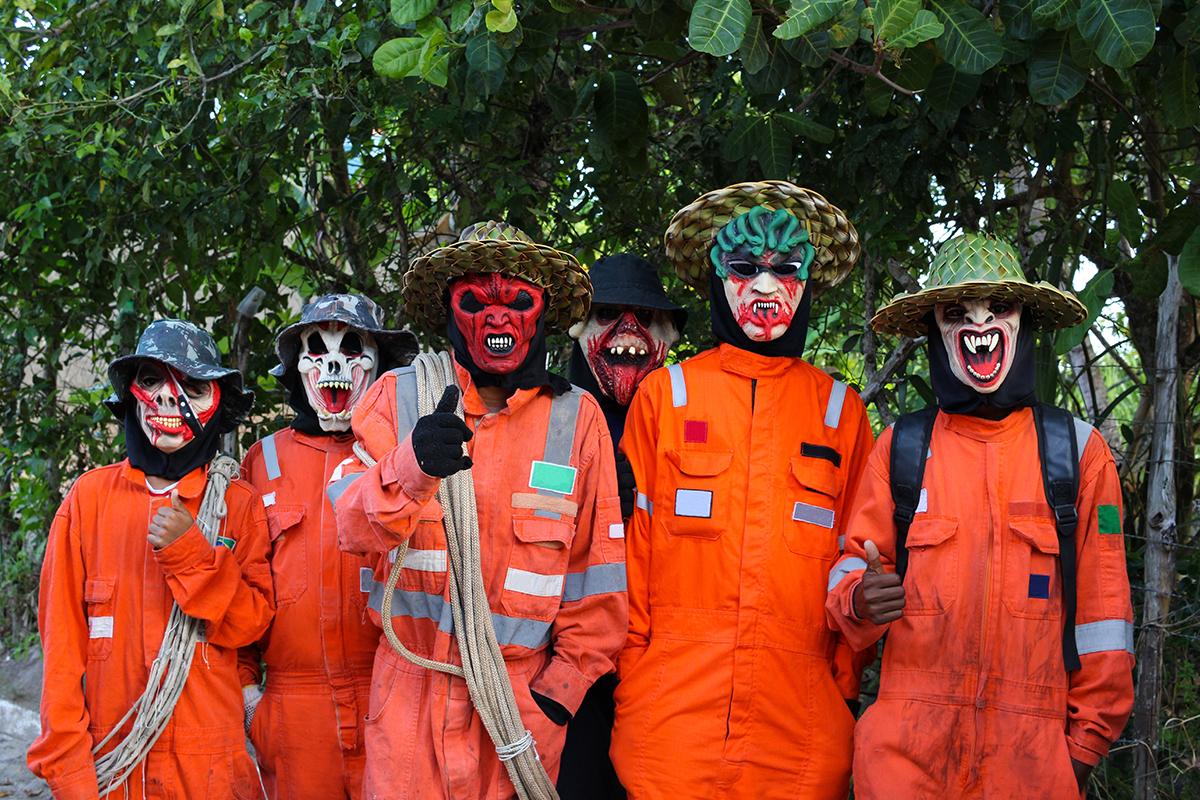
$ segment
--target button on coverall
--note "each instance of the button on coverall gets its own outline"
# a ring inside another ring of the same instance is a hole
[[[145,759],[111,797],[224,800],[262,797],[253,762],[246,751],[236,648],[256,640],[267,627],[273,612],[266,522],[260,495],[244,481],[233,481],[225,495],[227,511],[219,535],[234,541],[233,547],[210,545],[196,525],[157,552],[147,540],[149,522],[159,508],[170,505],[169,495],[150,495],[144,474],[126,461],[87,472],[78,478],[56,514],[48,540],[39,594],[39,626],[45,658],[41,708],[42,733],[28,751],[30,771],[46,780],[56,800],[88,800],[99,796],[92,747],[109,734],[146,688],[151,663],[157,657],[173,602],[189,615],[205,621],[205,640],[198,643],[185,686],[166,728]],[[195,518],[205,486],[205,468],[198,468],[179,481],[178,494]],[[104,750],[112,750],[132,726],[129,722]]]
[[[619,661],[616,721],[611,752],[620,779],[632,798],[845,798],[848,792],[854,719],[844,700],[858,697],[860,672],[871,657],[858,655],[826,625],[824,606],[829,572],[840,552],[839,535],[873,438],[858,394],[798,358],[761,356],[724,344],[680,364],[650,374],[631,402],[622,447],[632,464],[641,496],[629,526],[627,544],[630,610],[629,636]]]
[[[919,506],[907,536],[906,605],[902,619],[892,622],[883,655],[879,699],[863,715],[855,735],[855,793],[857,798],[983,798],[1003,800],[1079,797],[1071,759],[1095,766],[1121,731],[1132,709],[1132,614],[1120,520],[1121,491],[1113,460],[1103,437],[1080,421],[1075,429],[1081,454],[1078,498],[1076,638],[1082,669],[1068,673],[1064,668],[1059,547],[1052,510],[1045,500],[1033,412],[1026,407],[999,421],[939,413],[934,425]],[[850,522],[845,554],[830,579],[829,615],[856,647],[869,648],[887,629],[853,617],[852,596],[865,568],[864,541],[872,538],[889,570],[896,556],[889,472],[892,433],[886,430],[871,455]]]
[[[335,517],[324,490],[337,465],[351,456],[354,439],[351,434],[315,436],[286,428],[255,444],[245,458],[242,471],[263,496],[272,544],[270,559],[276,599],[276,615],[265,638],[240,653],[242,686],[260,681],[260,658],[266,663],[266,687],[249,732],[256,751],[267,793],[274,800],[339,800],[360,797],[365,759],[362,728],[367,709],[374,654],[382,632],[366,618],[366,597],[360,590],[359,571],[367,561],[339,550]]]
[[[573,436],[567,436],[573,487],[557,495],[540,493],[532,463],[543,459],[553,396],[549,387],[516,391],[500,413],[488,413],[467,372],[455,364],[472,439],[468,444],[476,497],[483,580],[497,635],[523,721],[552,780],[557,773],[565,729],[552,723],[533,701],[533,690],[574,712],[594,680],[613,669],[627,624],[623,538],[612,446],[603,417],[594,398],[576,389],[558,399],[579,405]],[[376,623],[389,567],[388,551],[407,539],[409,547],[392,605],[394,630],[403,644],[418,655],[444,662],[461,663],[448,597],[446,540],[436,490],[440,481],[420,472],[407,435],[397,448],[396,375],[388,372],[374,384],[354,413],[353,430],[378,463],[363,473],[357,460],[331,482],[343,550],[373,554],[374,576],[366,576],[371,617]],[[516,797],[515,791],[461,679],[410,664],[382,640],[376,655],[366,730],[367,762],[365,798],[453,798],[457,800]]]

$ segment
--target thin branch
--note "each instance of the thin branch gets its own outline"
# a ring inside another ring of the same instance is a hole
[[[807,108],[823,91],[826,88],[843,65],[842,63],[835,61],[834,65],[827,75],[823,80],[814,90],[796,109],[796,113],[803,113]]]
[[[592,5],[577,0],[576,7],[581,10],[599,14],[614,16],[623,16],[632,14],[632,9],[626,8],[606,8]]]
[[[884,263],[887,270],[892,277],[902,285],[906,292],[913,293],[922,290],[919,283],[898,260],[889,258]]]
[[[593,26],[574,28],[563,28],[558,31],[558,39],[569,41],[582,38],[592,33],[597,33],[617,29],[633,27],[634,23],[632,20],[622,20]]]
[[[95,10],[104,5],[109,4],[110,0],[97,0],[83,9],[75,16],[67,19],[48,31],[40,32],[36,35],[29,38],[19,43],[21,48],[27,47],[41,39],[55,39],[64,32],[75,24],[83,15]]]
[[[894,90],[911,97],[917,95],[916,91],[905,88],[897,84],[883,74],[878,64],[868,66],[855,62],[836,52],[830,52],[830,59],[847,67],[858,73],[874,77],[889,86]]]
[[[661,69],[640,84],[641,87],[651,84],[659,78],[698,59],[703,54],[699,51],[691,51],[691,52],[674,62]]]
[[[927,341],[927,337],[912,338],[902,337],[899,344],[886,360],[880,369],[859,394],[865,405],[875,401],[885,386],[902,366],[906,364],[909,359],[917,349]]]

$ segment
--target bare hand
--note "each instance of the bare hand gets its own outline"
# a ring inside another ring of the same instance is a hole
[[[148,540],[155,549],[161,549],[172,543],[189,530],[194,521],[192,516],[179,497],[177,489],[173,489],[170,496],[171,505],[159,508],[152,519],[149,528]]]
[[[877,546],[870,540],[866,540],[865,547],[868,564],[861,581],[855,589],[853,598],[855,614],[861,619],[867,620],[876,625],[883,625],[901,618],[905,604],[905,593],[900,576],[892,572],[885,572]]]

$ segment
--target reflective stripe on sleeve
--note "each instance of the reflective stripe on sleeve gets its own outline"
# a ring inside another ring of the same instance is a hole
[[[362,477],[366,473],[355,473],[344,477],[330,483],[327,488],[326,493],[332,507],[336,510],[336,504],[344,492],[353,482]]]
[[[540,597],[562,597],[564,579],[562,575],[547,575],[508,567],[504,587],[507,590]]]
[[[1077,456],[1080,463],[1082,462],[1083,454],[1094,426],[1078,418],[1073,418],[1074,423],[1077,448]]]
[[[671,383],[672,399],[673,407],[678,408],[686,405],[688,401],[686,383],[681,364],[676,363],[668,367],[668,371]]]
[[[860,558],[856,557],[852,557],[841,560],[830,573],[827,591],[832,591],[848,575],[852,572],[861,569],[865,570],[868,566],[867,562]]]
[[[846,393],[848,387],[845,383],[835,380],[832,388],[828,406],[826,412],[824,423],[826,427],[837,428],[839,424]]]
[[[580,573],[567,573],[562,596],[563,603],[577,601],[589,596],[627,591],[625,563],[595,565]]]
[[[1119,619],[1112,619],[1083,624],[1075,626],[1075,637],[1079,655],[1100,652],[1124,650],[1132,654],[1134,650],[1134,629],[1132,623]]]
[[[648,497],[648,496],[639,491],[636,496],[636,507],[646,511],[648,514],[653,515],[653,504]]]
[[[281,473],[275,441],[276,434],[263,438],[261,448],[264,459],[264,464],[268,480],[273,481],[281,477]]]

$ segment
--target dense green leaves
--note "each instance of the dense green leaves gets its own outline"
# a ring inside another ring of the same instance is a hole
[[[875,30],[875,34],[878,39],[891,39],[906,29],[913,21],[921,7],[920,0],[881,0],[873,6],[872,20]]]
[[[603,141],[615,150],[627,155],[634,155],[643,147],[647,133],[648,108],[635,79],[627,72],[617,71],[602,74],[597,78],[594,99],[594,107],[597,131]]]
[[[959,71],[969,74],[981,74],[999,63],[1004,49],[999,36],[993,29],[988,18],[972,7],[956,0],[932,0],[931,4],[936,15],[946,28],[937,41],[943,57]]]
[[[775,29],[773,36],[782,39],[793,39],[804,35],[838,15],[848,3],[853,7],[853,0],[794,0],[783,23]]]
[[[1041,104],[1053,106],[1063,104],[1072,98],[1083,88],[1087,75],[1075,62],[1070,53],[1069,38],[1066,33],[1057,32],[1046,35],[1036,43],[1028,67],[1028,84],[1032,99]]]
[[[922,9],[918,11],[909,25],[897,36],[888,42],[891,47],[899,49],[906,49],[914,47],[919,43],[939,38],[944,32],[945,28],[931,11]]]
[[[1113,67],[1127,68],[1134,65],[1148,53],[1153,44],[1155,35],[1155,15],[1148,0],[1082,0],[1077,23],[1080,32],[1102,62]]]
[[[694,49],[716,56],[730,55],[738,50],[746,31],[751,14],[750,4],[749,0],[696,0],[690,18],[688,34],[689,42]]]

